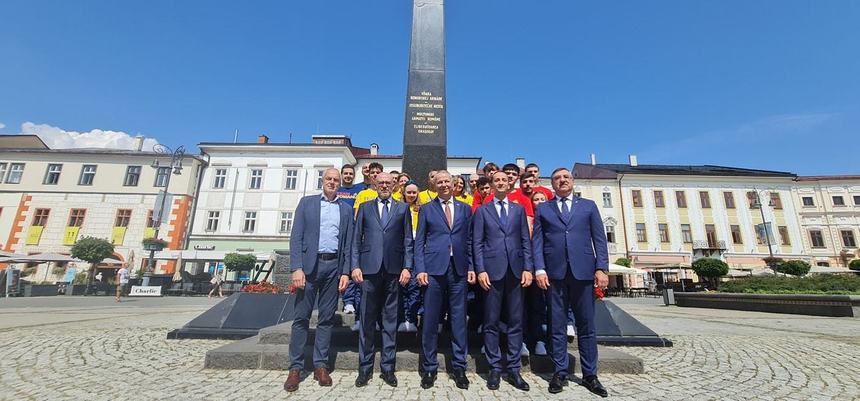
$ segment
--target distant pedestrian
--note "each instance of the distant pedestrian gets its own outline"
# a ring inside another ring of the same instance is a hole
[[[95,276],[94,278],[100,283],[102,282],[103,277],[102,272],[98,272]]]
[[[222,288],[222,280],[220,274],[217,268],[210,281],[213,286],[208,295],[209,299],[217,289],[218,295],[219,298],[223,297]]]
[[[125,288],[129,281],[129,271],[126,266],[122,266],[117,272],[116,298],[116,302],[121,302],[121,296],[125,293]],[[97,278],[101,281],[101,273],[97,274]]]

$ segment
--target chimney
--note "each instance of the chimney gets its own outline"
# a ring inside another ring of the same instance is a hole
[[[137,151],[142,151],[145,138],[144,136],[138,134],[134,139],[134,149]]]
[[[517,157],[515,160],[515,164],[522,170],[524,170],[526,165],[525,160],[523,157]]]
[[[375,156],[379,154],[379,145],[375,143],[372,143],[370,147],[370,155]]]
[[[596,155],[595,153],[591,153],[590,157],[591,161],[591,165],[596,165],[597,163],[596,159]]]
[[[257,144],[267,144],[269,139],[269,137],[263,134],[262,134],[258,136]]]
[[[633,167],[639,166],[638,165],[638,160],[636,155],[635,154],[631,154],[630,156],[629,154],[629,165]]]

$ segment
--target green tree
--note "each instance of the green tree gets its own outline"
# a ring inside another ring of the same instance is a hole
[[[783,263],[777,267],[777,271],[786,274],[794,276],[802,276],[808,273],[811,267],[809,263],[805,261],[801,260],[790,260]]]
[[[254,268],[256,261],[256,256],[249,254],[230,253],[226,255],[225,254],[224,263],[225,268],[229,271],[246,271],[250,270]]]
[[[75,258],[83,260],[90,263],[87,282],[88,286],[92,284],[96,264],[113,255],[114,251],[114,247],[109,240],[92,237],[83,237],[74,244],[71,249],[71,256]]]
[[[728,265],[721,260],[713,258],[702,258],[692,262],[692,270],[700,277],[702,277],[711,282],[714,287],[718,287],[718,278],[727,274],[729,269]]]
[[[860,259],[853,259],[849,264],[849,269],[852,270],[856,271],[860,271]]]
[[[620,257],[614,262],[617,266],[618,265],[626,267],[630,267],[631,266],[631,262],[630,259],[622,257]]]

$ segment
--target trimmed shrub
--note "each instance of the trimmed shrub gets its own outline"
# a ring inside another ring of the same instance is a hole
[[[718,281],[717,278],[728,274],[729,268],[727,264],[721,260],[713,258],[702,258],[692,262],[692,270],[700,277],[704,278],[709,281],[716,287]]]
[[[631,262],[630,259],[622,257],[620,258],[619,258],[614,262],[617,266],[618,265],[626,267],[630,267],[631,266]]]
[[[836,295],[841,294],[860,295],[860,277],[855,275],[835,274],[822,274],[803,277],[768,276],[737,279],[722,283],[720,292],[735,293],[780,294],[819,294]]]
[[[860,271],[860,259],[853,259],[849,264],[849,269],[852,270],[856,271]]]
[[[806,275],[809,271],[811,267],[809,263],[805,261],[799,260],[791,260],[781,264],[776,267],[776,271],[782,273],[794,276],[801,276]]]
[[[225,254],[224,263],[225,268],[229,271],[246,271],[250,270],[254,268],[256,262],[256,258],[254,255],[246,254],[231,253],[226,255]]]

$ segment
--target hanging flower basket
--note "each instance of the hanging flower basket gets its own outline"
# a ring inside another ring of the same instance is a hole
[[[163,240],[156,238],[147,238],[142,241],[144,251],[161,251],[167,246],[167,242]]]

